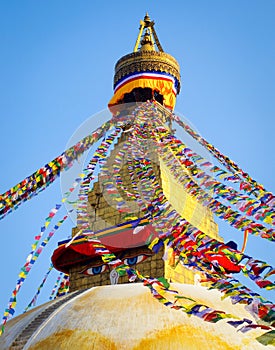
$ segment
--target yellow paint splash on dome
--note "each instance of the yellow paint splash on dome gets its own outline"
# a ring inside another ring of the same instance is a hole
[[[71,330],[65,329],[61,331],[56,333],[55,333],[44,339],[39,341],[34,345],[29,347],[28,350],[57,350],[66,349],[75,350],[79,349],[84,350],[92,350],[90,349],[99,350],[117,350],[119,349],[114,342],[110,340],[106,337],[100,334],[91,331],[83,330]]]
[[[230,345],[222,338],[218,336],[211,334],[206,330],[200,329],[200,332],[194,332],[194,327],[186,325],[181,325],[157,331],[149,335],[145,338],[141,340],[139,344],[130,349],[133,350],[141,350],[176,349],[186,349],[191,350],[204,349],[227,350],[241,350],[241,347],[234,345],[235,346]]]

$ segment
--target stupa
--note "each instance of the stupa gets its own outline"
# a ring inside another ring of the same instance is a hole
[[[270,327],[268,322],[250,328],[248,332],[236,331],[239,325],[258,325],[259,319],[253,310],[254,305],[232,303],[229,297],[225,299],[220,291],[207,289],[208,284],[203,282],[205,275],[203,269],[194,269],[195,260],[188,265],[181,254],[179,238],[184,235],[183,222],[207,236],[209,241],[223,245],[211,209],[195,196],[171,174],[172,159],[166,159],[160,148],[153,146],[146,136],[148,123],[159,131],[159,144],[163,143],[168,133],[173,140],[171,113],[175,107],[176,97],[180,90],[180,69],[177,60],[163,50],[150,17],[146,14],[140,25],[138,37],[133,52],[119,59],[115,66],[114,85],[114,94],[108,105],[122,131],[119,135],[106,136],[104,147],[108,147],[108,138],[117,136],[115,145],[102,166],[97,181],[90,187],[86,185],[78,215],[77,226],[73,229],[71,239],[61,241],[52,256],[54,267],[70,276],[70,293],[16,317],[7,323],[5,332],[0,339],[0,349],[48,350],[71,349],[129,350],[148,349],[234,349],[273,349],[270,341],[258,341]],[[224,266],[218,256],[211,267],[214,274],[220,272],[236,272],[230,259]],[[134,137],[147,156],[143,158],[138,147],[132,149],[133,161],[128,157],[133,139],[135,120],[140,120]],[[181,168],[182,173],[191,178],[197,174],[186,162]],[[169,226],[178,221],[173,227],[173,237],[179,243],[176,247],[170,239]],[[197,260],[196,246],[188,247],[194,254]],[[99,148],[98,158],[106,151]],[[162,218],[162,212],[168,215]]]

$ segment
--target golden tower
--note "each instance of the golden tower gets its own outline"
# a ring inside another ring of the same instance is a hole
[[[154,29],[154,23],[146,13],[143,21],[140,21],[139,33],[132,53],[126,55],[119,59],[115,66],[114,85],[114,94],[109,103],[111,112],[121,114],[141,103],[148,101],[156,101],[159,110],[165,121],[169,122],[169,112],[175,108],[176,96],[180,91],[180,66],[174,57],[164,52]],[[147,259],[137,265],[140,271],[144,274],[156,277],[164,276],[171,282],[189,283],[194,284],[199,279],[199,275],[177,263],[171,252],[167,252],[168,257],[164,262],[162,249],[157,255],[152,255],[146,244],[138,242],[136,248],[133,244],[127,247],[125,240],[126,233],[130,236],[129,227],[130,223],[129,216],[125,216],[118,212],[107,194],[100,173],[99,179],[94,185],[88,196],[90,229],[108,245],[115,244],[110,242],[111,237],[115,235],[119,243],[115,243],[116,254],[124,259],[135,258],[145,255]],[[221,240],[218,234],[218,226],[214,221],[212,212],[200,203],[184,190],[182,186],[175,180],[162,160],[155,153],[151,155],[154,160],[153,165],[156,176],[166,197],[177,212],[193,225],[211,237]],[[79,249],[77,252],[73,251],[74,247],[65,248],[67,242],[64,242],[53,255],[54,267],[70,275],[70,290],[73,291],[99,285],[111,284],[110,273],[109,269],[104,267],[100,257],[81,255]],[[119,140],[108,160],[108,167],[112,170],[115,156],[127,139],[127,132]],[[125,164],[119,172],[125,186],[131,190],[131,181]],[[145,220],[135,202],[130,204],[136,219]],[[119,279],[118,283],[128,283],[127,275]],[[73,231],[73,236],[82,228],[77,226]],[[126,231],[122,239],[121,232],[124,226]],[[190,175],[184,166],[182,170]],[[126,196],[122,193],[122,197],[127,200]],[[88,270],[91,275],[86,275]],[[81,237],[78,243],[81,244]]]

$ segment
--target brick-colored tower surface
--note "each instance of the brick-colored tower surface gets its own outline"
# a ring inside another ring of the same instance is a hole
[[[210,211],[199,203],[184,190],[172,177],[162,163],[160,163],[158,156],[152,145],[148,142],[148,147],[153,168],[156,178],[163,189],[164,193],[174,208],[191,223],[210,236],[214,237],[221,240],[218,234],[218,225],[213,221],[213,216]],[[108,194],[104,186],[104,182],[99,172],[98,181],[94,183],[93,187],[88,196],[88,208],[90,229],[94,232],[98,231],[130,221],[129,214],[117,211],[116,203]],[[176,257],[171,256],[168,251],[168,259],[163,260],[163,249],[158,254],[151,256],[136,266],[142,274],[154,277],[164,276],[173,282],[189,283],[194,284],[197,278],[194,272],[177,263]],[[110,284],[110,272],[108,268],[103,272],[95,275],[87,275],[83,274],[84,270],[93,266],[98,266],[103,264],[100,257],[96,257],[82,263],[78,263],[72,266],[69,272],[71,285],[70,290],[73,291],[90,287]],[[108,168],[112,177],[112,170],[116,155],[122,148],[124,143],[127,139],[129,133],[125,132],[118,140],[107,161]],[[133,191],[132,181],[139,183],[138,178],[131,178],[129,174],[128,166],[126,162],[121,167],[119,173],[125,187],[129,192]],[[143,247],[124,249],[118,253],[118,258],[129,255],[136,256],[152,254],[145,244]],[[144,214],[135,201],[129,200],[124,192],[120,190],[120,195],[127,203],[128,207],[130,207],[134,217],[143,218]],[[128,283],[128,276],[119,277],[118,283]],[[73,236],[81,229],[77,227],[72,232]],[[117,242],[119,247],[121,242]]]
[[[108,194],[104,187],[100,172],[98,176],[98,181],[94,183],[93,188],[89,193],[88,198],[88,208],[90,229],[95,232],[106,228],[130,221],[127,214],[119,212],[116,207],[116,202]],[[107,165],[110,170],[110,176],[112,176],[112,169],[115,157],[127,139],[127,133],[124,133],[119,139],[107,160]],[[128,167],[125,161],[119,172],[120,177],[123,181],[123,185],[129,192],[133,192],[132,180],[130,177]],[[161,186],[160,167],[158,157],[150,143],[147,148],[151,148],[150,157],[155,175]],[[142,218],[144,215],[135,201],[130,201],[123,191],[118,190],[121,196],[127,202],[127,206],[131,209],[131,213],[138,218]],[[74,236],[79,230],[77,227],[73,229],[72,235]],[[138,177],[135,175],[134,181],[138,182]],[[135,167],[134,162],[132,162],[132,166]]]
[[[104,188],[103,182],[101,179],[101,174],[99,174],[98,181],[94,183],[93,187],[88,196],[88,207],[90,230],[94,232],[120,224],[129,221],[128,215],[117,210],[116,206],[111,197],[109,197]],[[80,289],[85,289],[90,287],[110,284],[110,271],[108,270],[96,275],[85,275],[81,272],[90,266],[99,266],[102,262],[101,258],[97,257],[92,259],[89,263],[85,262],[85,265],[79,263],[70,268],[70,291],[74,291]],[[152,252],[145,246],[123,250],[123,256],[133,256],[150,255],[142,262],[137,265],[138,270],[143,274],[149,276],[160,277],[164,275],[164,271],[163,248],[158,254],[152,255]],[[119,139],[108,159],[107,164],[109,169],[113,169],[112,168],[116,154],[120,150],[127,138],[127,133],[124,133]],[[133,190],[132,185],[132,180],[130,177],[127,165],[125,163],[120,170],[120,176],[123,181],[123,185],[129,191]],[[121,197],[127,201],[127,205],[131,208],[133,215],[138,218],[143,218],[144,214],[140,209],[136,202],[129,200],[123,191],[120,192]],[[158,158],[152,149],[150,156],[156,177],[161,184],[160,168]],[[119,277],[118,283],[128,283],[128,276]],[[79,231],[79,227],[75,227],[72,233],[73,237]],[[122,253],[118,254],[119,259]],[[134,179],[138,182],[138,178]]]

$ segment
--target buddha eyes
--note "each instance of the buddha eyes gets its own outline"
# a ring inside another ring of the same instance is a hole
[[[100,274],[104,272],[108,269],[108,265],[104,264],[105,265],[96,266],[89,268],[83,271],[82,273],[88,275],[96,275]]]
[[[138,256],[137,256],[123,259],[124,264],[131,266],[135,265],[145,260],[148,256],[143,254]]]
[[[88,268],[81,272],[82,274],[89,275],[98,275],[108,270],[109,269],[107,264],[102,264],[104,265],[95,266]],[[149,255],[142,254],[140,255],[121,259],[123,263],[129,266],[133,266],[145,260]]]

